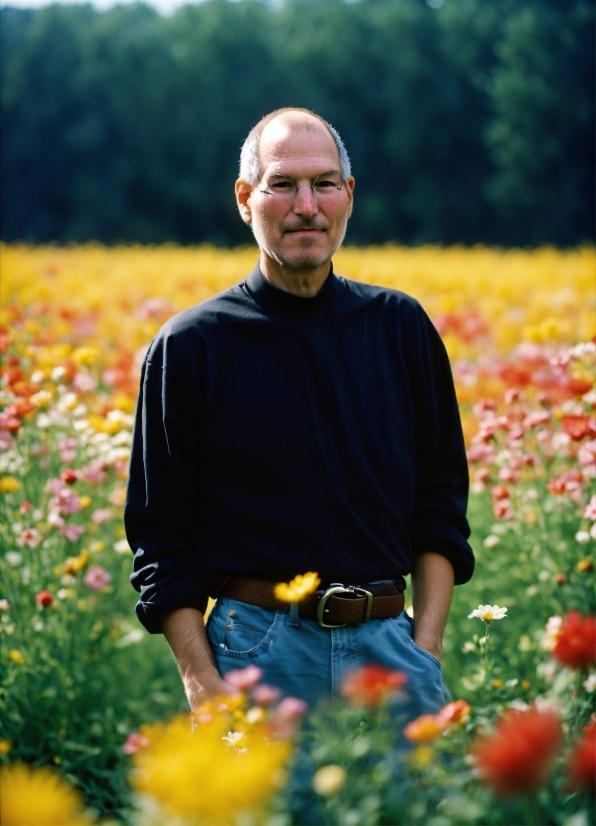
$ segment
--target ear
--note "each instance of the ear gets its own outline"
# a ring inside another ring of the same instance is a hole
[[[242,180],[237,180],[235,186],[236,201],[242,219],[245,223],[250,224],[252,220],[252,214],[250,204],[250,198],[254,187]]]
[[[349,201],[348,214],[348,218],[351,216],[353,208],[353,192],[355,185],[355,180],[353,176],[350,176],[346,183],[346,190],[348,195]]]

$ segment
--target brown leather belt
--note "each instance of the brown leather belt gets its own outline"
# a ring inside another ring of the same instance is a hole
[[[321,627],[339,627],[347,624],[365,622],[370,619],[389,618],[397,617],[404,610],[404,594],[405,582],[399,580],[397,583],[369,584],[362,586],[345,586],[339,583],[332,583],[327,589],[317,591],[302,600],[298,604],[299,615],[304,618],[317,619]],[[290,604],[277,599],[274,594],[275,582],[245,577],[229,577],[220,588],[220,595],[268,609],[289,611]]]

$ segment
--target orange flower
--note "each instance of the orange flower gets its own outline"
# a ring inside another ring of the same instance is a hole
[[[569,758],[567,765],[567,787],[572,790],[587,790],[593,794],[596,790],[596,723],[592,723],[584,729],[584,736],[576,744]]]
[[[479,738],[472,750],[483,780],[500,795],[505,796],[536,789],[542,786],[547,779],[553,759],[558,751],[562,735],[560,723],[554,711],[540,711],[534,706],[525,711],[506,711],[498,722],[492,736]]]
[[[552,652],[554,657],[563,665],[572,668],[585,669],[596,663],[596,623],[595,618],[589,615],[583,618],[578,611],[571,611],[566,615],[560,629]]]
[[[442,735],[448,725],[448,721],[444,719],[439,715],[433,715],[427,714],[419,717],[406,725],[404,729],[404,734],[409,741],[416,743],[427,743],[432,742]]]
[[[406,684],[408,678],[404,672],[389,669],[379,665],[369,664],[350,674],[345,678],[341,686],[341,694],[356,704],[368,706],[376,706],[388,695],[394,694]]]
[[[448,724],[455,723],[465,724],[469,719],[471,711],[471,706],[464,700],[458,700],[448,704],[436,715],[442,720]]]

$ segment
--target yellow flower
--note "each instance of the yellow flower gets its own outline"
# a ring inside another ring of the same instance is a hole
[[[414,764],[416,768],[424,768],[432,762],[434,758],[434,751],[430,746],[422,745],[414,749],[411,755],[410,759]]]
[[[100,354],[98,350],[94,347],[82,346],[75,349],[70,358],[79,366],[92,366],[97,362]]]
[[[291,752],[291,745],[286,739],[266,740],[266,729],[257,723],[242,736],[242,748],[235,747],[235,737],[230,735],[225,715],[198,725],[191,734],[189,717],[185,715],[173,719],[170,723],[143,727],[143,733],[149,740],[149,744],[134,755],[135,770],[132,775],[132,783],[136,790],[150,797],[164,809],[164,821],[172,815],[191,819],[192,823],[222,824],[232,822],[238,813],[258,810],[284,781],[283,767]]]
[[[525,691],[527,691],[531,688],[531,684],[528,680],[524,679],[525,680],[522,680],[520,684],[522,689]]]
[[[495,689],[499,689],[503,687],[504,683],[503,679],[496,678],[492,680],[492,685]]]
[[[5,826],[72,826],[81,826],[90,822],[82,815],[83,799],[80,793],[63,781],[57,773],[48,768],[32,768],[20,763],[15,763],[0,769],[0,781],[2,793],[0,799],[0,822]]]
[[[346,771],[340,766],[335,764],[331,764],[321,767],[315,774],[312,782],[314,788],[317,793],[323,796],[329,796],[336,793],[344,784],[347,778]]]
[[[85,508],[89,506],[92,502],[92,498],[90,496],[86,495],[82,495],[80,496],[79,497],[79,503],[81,507],[81,508]]]
[[[20,651],[16,649],[10,650],[8,655],[10,660],[14,661],[18,665],[25,666],[25,659]]]
[[[297,602],[316,591],[320,581],[319,575],[313,572],[309,572],[305,574],[296,576],[290,583],[278,583],[275,587],[275,595],[277,599],[290,603]]]
[[[80,572],[91,557],[91,553],[86,549],[82,549],[79,555],[75,557],[68,557],[64,564],[63,573],[70,575],[74,575]]]
[[[577,563],[575,567],[578,572],[583,573],[589,572],[593,570],[594,566],[593,562],[589,559],[586,558],[581,560]]]
[[[0,742],[0,754],[7,755],[11,750],[13,745],[11,741],[3,738]]]
[[[21,487],[21,484],[16,478],[9,476],[0,479],[0,493],[10,493],[18,491]]]

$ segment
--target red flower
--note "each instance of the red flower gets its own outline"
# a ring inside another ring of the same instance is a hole
[[[71,468],[66,468],[61,472],[60,477],[63,482],[69,485],[73,484],[77,481],[79,477],[78,472]]]
[[[503,485],[495,485],[491,490],[491,492],[493,499],[498,501],[503,500],[509,500],[509,492],[507,487]]]
[[[576,415],[564,415],[561,420],[561,426],[563,431],[569,435],[572,440],[579,441],[585,437],[596,433],[596,426],[593,420],[586,416]]]
[[[552,761],[558,750],[562,735],[560,722],[553,711],[540,711],[533,706],[526,711],[506,711],[498,722],[493,735],[481,738],[474,747],[473,751],[479,771],[484,781],[500,795],[505,796],[536,789],[543,785],[547,779]]]
[[[593,794],[596,790],[596,723],[592,723],[584,729],[584,736],[576,744],[569,758],[567,765],[567,787],[572,790],[587,790]]]
[[[36,595],[36,602],[39,607],[46,608],[52,604],[53,600],[53,596],[48,590],[43,590]]]
[[[369,664],[348,675],[344,680],[341,687],[342,695],[357,704],[368,706],[376,706],[388,695],[394,693],[403,687],[407,681],[407,675],[403,672],[389,669],[379,665]]]
[[[571,668],[584,669],[596,663],[596,621],[590,614],[583,619],[578,611],[571,611],[566,615],[560,629],[552,652],[554,657],[563,665]]]

